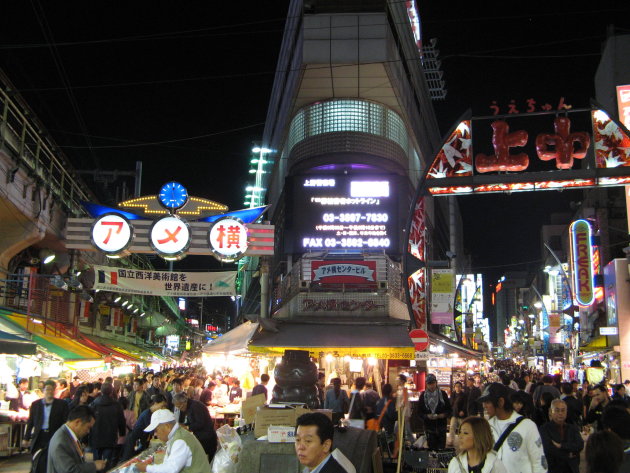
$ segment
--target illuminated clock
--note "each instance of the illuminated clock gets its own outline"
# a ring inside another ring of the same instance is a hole
[[[178,182],[172,181],[163,185],[158,196],[159,201],[162,206],[170,210],[178,209],[184,206],[188,199],[188,194],[186,188]]]

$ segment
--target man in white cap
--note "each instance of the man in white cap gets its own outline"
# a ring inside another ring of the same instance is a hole
[[[167,409],[159,409],[152,414],[150,425],[144,431],[153,432],[159,440],[166,443],[166,454],[162,464],[154,465],[149,462],[136,463],[136,467],[140,472],[157,473],[206,473],[210,471],[210,466],[207,455],[199,441],[192,433],[183,428],[176,422],[175,415]]]

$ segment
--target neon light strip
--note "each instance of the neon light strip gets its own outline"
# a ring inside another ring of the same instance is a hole
[[[569,231],[570,233],[571,257],[573,277],[575,302],[581,306],[588,306],[592,304],[595,298],[594,283],[593,258],[592,235],[591,227],[588,221],[581,219],[573,222],[570,226]],[[584,276],[580,277],[580,260],[584,257],[580,253],[585,244],[588,255],[588,266],[586,276],[589,286],[585,292],[581,290],[582,283],[584,283]],[[583,292],[590,293],[590,297],[586,300],[582,299]],[[586,239],[582,238],[581,244],[577,239],[586,232]],[[585,226],[587,228],[577,228]]]

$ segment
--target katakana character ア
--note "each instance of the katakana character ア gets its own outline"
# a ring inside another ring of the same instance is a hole
[[[536,149],[538,156],[541,160],[547,161],[555,159],[557,169],[571,169],[574,163],[574,159],[584,159],[590,144],[590,137],[588,133],[584,132],[578,132],[570,133],[571,122],[569,118],[565,117],[559,117],[554,119],[554,126],[555,134],[549,134],[541,133],[536,138]],[[576,144],[579,145],[579,150],[575,151]]]
[[[515,132],[509,133],[509,125],[504,121],[494,121],[491,126],[493,130],[492,144],[495,151],[495,155],[478,154],[475,161],[475,165],[478,172],[482,173],[496,171],[521,171],[527,169],[529,163],[529,159],[527,153],[509,154],[509,148],[514,147],[522,147],[527,143],[528,137],[527,131],[521,130]]]
[[[111,226],[116,227],[116,234],[120,234],[122,230],[123,226],[123,222],[109,222],[103,221],[102,220],[101,225]],[[108,233],[106,237],[103,242],[103,244],[107,245],[109,241],[112,234],[113,228],[109,228]]]

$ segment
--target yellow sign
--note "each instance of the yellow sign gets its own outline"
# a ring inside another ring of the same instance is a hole
[[[414,360],[415,351],[414,347],[318,347],[259,347],[251,345],[248,348],[250,352],[256,353],[273,354],[282,355],[285,350],[302,350],[309,351],[311,356],[316,357],[320,357],[329,354],[336,356],[349,356],[355,358],[366,358],[370,357],[378,359],[389,359]]]
[[[452,294],[454,287],[454,274],[452,270],[432,270],[432,279],[431,281],[433,293],[445,293]]]

